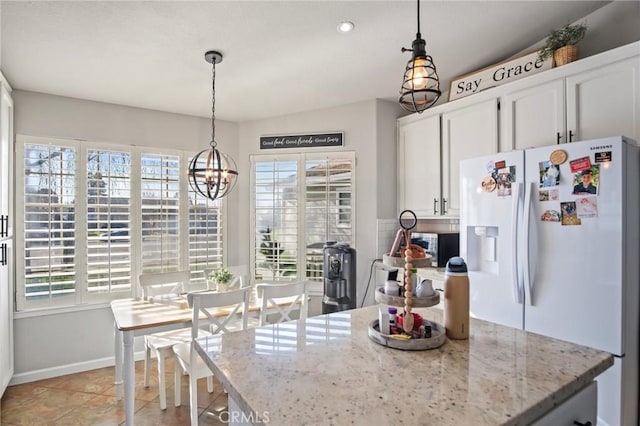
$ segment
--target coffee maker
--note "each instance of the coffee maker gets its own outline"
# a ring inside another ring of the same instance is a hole
[[[329,241],[324,244],[323,250],[324,266],[323,272],[324,280],[324,295],[322,305],[322,312],[323,314],[357,308],[356,289],[356,251],[346,243],[339,243],[335,241]]]

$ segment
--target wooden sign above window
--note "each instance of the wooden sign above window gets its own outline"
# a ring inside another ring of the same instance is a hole
[[[273,136],[260,136],[260,149],[300,148],[317,147],[324,147],[343,146],[343,139],[344,134],[342,132],[338,133],[313,134],[297,135]]]

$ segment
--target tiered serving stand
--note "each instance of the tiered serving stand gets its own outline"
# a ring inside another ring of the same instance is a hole
[[[387,295],[382,287],[375,290],[375,298],[376,302],[404,308],[403,323],[404,335],[387,335],[380,332],[378,319],[374,320],[369,324],[368,333],[371,340],[383,346],[403,350],[426,350],[438,348],[444,344],[446,340],[445,328],[441,324],[423,319],[423,325],[431,325],[431,336],[422,338],[406,338],[411,332],[414,327],[414,318],[411,312],[413,307],[429,307],[437,305],[441,298],[437,291],[432,296],[424,297],[417,297],[413,296],[412,279],[412,267],[430,266],[431,258],[421,259],[412,259],[410,245],[411,230],[417,225],[417,218],[415,213],[409,210],[405,210],[400,214],[399,223],[404,230],[405,252],[404,263],[401,267],[405,268],[404,297]],[[385,255],[382,262],[391,266],[401,266],[396,263],[402,258]],[[429,265],[424,264],[427,261]]]

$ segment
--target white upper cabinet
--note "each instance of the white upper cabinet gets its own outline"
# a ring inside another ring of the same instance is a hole
[[[618,135],[626,136],[638,141],[640,140],[640,55],[626,60],[599,67],[594,69],[567,77],[566,82],[567,129],[570,137],[568,142]]]
[[[500,150],[505,151],[621,135],[640,141],[640,42],[584,59],[499,88],[501,105],[500,120]]]
[[[501,97],[500,120],[500,151],[506,151],[551,145],[557,143],[563,143],[566,131],[565,118],[565,90],[564,79],[558,79],[532,87],[528,87],[510,92]]]
[[[415,114],[398,120],[398,211],[411,208],[420,217],[460,217],[459,164],[460,160],[506,151],[619,135],[627,136],[640,142],[640,41],[630,44],[473,95],[435,107],[422,115]]]
[[[487,155],[498,151],[498,112],[497,99],[493,98],[476,104],[448,112],[442,113],[442,147],[443,151],[442,172],[442,186],[443,190],[442,215],[458,217],[460,213],[460,193],[459,183],[460,169],[459,164],[461,160]]]
[[[420,217],[439,215],[439,209],[441,193],[440,182],[441,163],[440,148],[440,114],[422,117],[418,120],[409,122],[399,122],[398,129],[398,205],[400,211],[407,209],[413,210]]]

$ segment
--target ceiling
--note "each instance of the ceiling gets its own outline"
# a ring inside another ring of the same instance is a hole
[[[216,67],[216,118],[231,121],[246,121],[330,107],[378,98],[396,101],[409,53],[401,53],[401,47],[410,47],[417,30],[415,1],[308,1],[9,1],[0,2],[1,24],[1,63],[3,72],[13,88],[184,114],[209,117],[211,113],[211,65],[203,60],[206,50],[220,50],[224,55],[224,61]],[[421,31],[438,71],[443,91],[447,89],[451,79],[503,60],[543,39],[549,30],[575,21],[608,3],[603,1],[422,1],[421,6]],[[355,30],[348,34],[337,33],[337,24],[344,20],[355,22]]]

